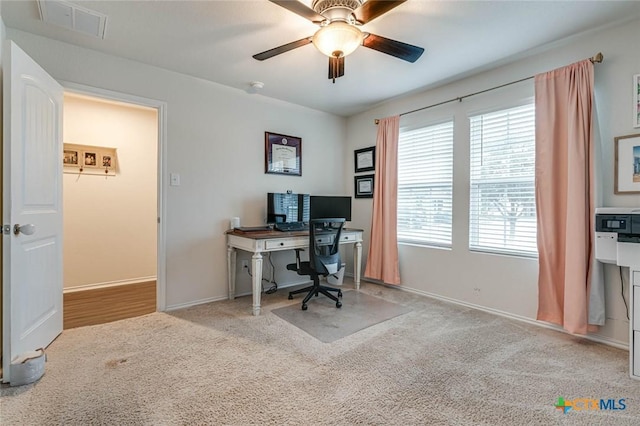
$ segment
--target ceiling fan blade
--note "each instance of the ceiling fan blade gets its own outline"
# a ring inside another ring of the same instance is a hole
[[[275,56],[305,45],[312,43],[312,36],[292,42],[288,43],[284,45],[253,55],[253,58],[261,61]]]
[[[326,20],[325,17],[315,12],[315,11],[304,4],[297,0],[268,0],[294,13],[315,23],[319,23]]]
[[[365,24],[398,6],[407,0],[368,0],[361,6],[354,10],[353,14],[358,22],[362,24]]]
[[[367,34],[363,41],[363,46],[367,47],[412,63],[416,61],[421,56],[425,49],[423,48],[372,34]]]
[[[328,78],[333,80],[333,83],[335,83],[335,79],[344,76],[344,57],[330,57],[329,60]]]

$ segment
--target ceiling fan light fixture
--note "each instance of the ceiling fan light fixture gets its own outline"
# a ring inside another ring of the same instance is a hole
[[[345,22],[337,21],[339,22],[333,22],[323,27],[316,32],[313,37],[313,43],[318,50],[329,57],[344,57],[356,50],[358,46],[362,44],[363,38],[363,33],[356,27]]]

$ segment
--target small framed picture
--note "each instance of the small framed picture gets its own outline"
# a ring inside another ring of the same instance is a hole
[[[640,74],[638,74],[633,76],[633,110],[634,118],[633,127],[637,128],[640,127]]]
[[[83,161],[83,165],[86,167],[98,167],[98,153],[92,150],[93,151],[84,151],[83,156],[84,160]]]
[[[631,135],[616,137],[614,141],[615,151],[614,174],[614,194],[640,194],[640,134]]]
[[[375,171],[375,146],[366,148],[360,149],[354,151],[355,173],[370,171]]]
[[[64,149],[63,154],[63,165],[66,166],[78,166],[78,156],[79,152],[78,150],[68,149]]]
[[[354,176],[355,192],[355,198],[373,198],[374,188],[374,176],[376,175],[370,174],[372,175]]]
[[[103,154],[102,157],[102,167],[106,168],[110,168],[112,167],[113,159],[111,155],[107,155]]]
[[[297,176],[301,176],[301,138],[268,132],[265,132],[265,173],[290,175]]]

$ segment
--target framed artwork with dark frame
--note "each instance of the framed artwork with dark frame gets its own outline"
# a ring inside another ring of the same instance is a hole
[[[355,173],[370,171],[375,171],[375,146],[370,147],[356,150],[354,152]]]
[[[614,171],[614,194],[640,194],[640,134],[633,135],[621,136],[614,139],[615,154]]]
[[[265,173],[290,175],[297,176],[301,176],[301,155],[302,142],[301,138],[297,137],[273,133],[269,132],[265,132]]]
[[[633,115],[634,119],[633,123],[633,127],[636,128],[640,127],[640,74],[638,74],[633,76]]]
[[[369,175],[355,176],[354,179],[354,190],[355,198],[373,198],[374,188],[374,173]]]

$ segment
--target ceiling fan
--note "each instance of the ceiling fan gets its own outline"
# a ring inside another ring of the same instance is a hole
[[[413,63],[425,52],[423,48],[362,31],[358,27],[373,20],[398,6],[407,0],[313,0],[312,9],[297,0],[268,0],[320,26],[319,30],[312,36],[285,44],[254,55],[253,58],[261,61],[300,47],[313,43],[319,51],[329,57],[329,67],[328,78],[334,80],[344,75],[344,58],[357,49],[360,45],[398,58]]]

